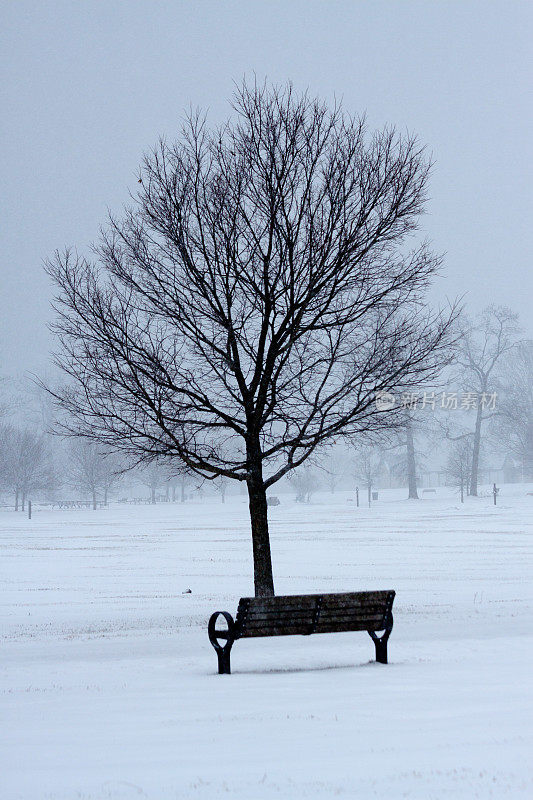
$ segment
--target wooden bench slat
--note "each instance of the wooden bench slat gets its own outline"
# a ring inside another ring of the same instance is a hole
[[[346,612],[348,613],[352,610],[365,611],[373,608],[386,609],[389,604],[389,600],[373,600],[366,603],[353,602],[340,605],[329,603],[325,600],[321,604],[321,608],[325,613],[328,612]]]
[[[381,590],[373,592],[362,592],[333,594],[293,595],[269,597],[265,598],[242,598],[239,604],[238,612],[247,606],[249,611],[291,609],[298,607],[303,609],[315,607],[317,598],[321,597],[323,606],[345,607],[360,604],[364,606],[374,602],[387,602],[390,594],[390,590]]]
[[[255,625],[265,625],[276,624],[280,625],[289,624],[293,621],[298,623],[315,619],[315,613],[304,612],[306,613],[285,614],[283,616],[279,614],[265,614],[257,615],[251,614],[241,620],[239,624],[244,626]],[[318,616],[321,621],[345,621],[365,619],[377,617],[384,618],[387,612],[387,608],[376,608],[369,610],[352,609],[348,612],[338,611],[320,612]]]
[[[382,616],[356,620],[349,623],[340,621],[325,622],[319,621],[314,631],[316,633],[362,631],[372,630],[374,631],[384,629],[384,617]]]
[[[305,634],[309,631],[310,625],[307,624],[288,626],[289,625],[280,626],[256,627],[248,628],[244,628],[242,632],[239,634],[239,638],[263,637],[289,635],[300,635]]]
[[[252,619],[243,623],[237,630],[237,635],[241,635],[240,631],[254,630],[257,629],[267,630],[271,628],[297,627],[308,628],[315,622],[313,617],[305,618],[281,620],[275,618],[264,620],[258,620]],[[343,626],[348,629],[352,626],[369,624],[382,623],[385,621],[386,615],[382,613],[376,614],[368,614],[345,617],[325,617],[319,616],[316,628],[331,626]]]
[[[331,609],[341,609],[358,608],[365,609],[374,606],[385,607],[388,605],[389,599],[386,594],[381,597],[363,598],[347,598],[340,602],[335,602],[332,598],[325,596],[322,602],[322,607],[324,610]]]
[[[362,614],[342,615],[320,615],[319,620],[318,621],[323,624],[331,624],[335,623],[348,625],[352,623],[363,622],[366,620],[384,620],[387,615],[381,611]]]
[[[258,613],[254,611],[250,611],[245,615],[236,618],[237,624],[248,624],[252,622],[269,622],[273,621],[281,623],[292,620],[312,620],[315,614],[316,608],[304,610],[297,609],[293,610],[271,611],[270,612],[262,611]],[[363,618],[376,615],[384,616],[387,612],[388,606],[385,604],[378,605],[374,604],[371,606],[363,608],[358,606],[338,609],[321,607],[320,612],[320,619],[340,619],[338,620]]]
[[[313,630],[311,624],[275,625],[263,626],[265,625],[246,626],[240,631],[238,638],[246,638],[291,635],[306,635],[312,633],[325,633],[366,631],[370,630],[375,631],[382,630],[384,626],[384,619],[382,615],[378,617],[370,618],[353,621],[351,623],[339,622],[319,622]]]
[[[322,610],[320,616],[321,619],[341,619],[362,618],[377,615],[384,616],[387,612],[387,607],[377,607],[376,606],[366,609],[334,610]]]
[[[263,620],[246,622],[238,629],[239,635],[241,630],[243,631],[257,629],[263,629],[265,630],[273,627],[277,628],[292,627],[300,627],[308,629],[314,620],[311,618],[304,618],[302,619],[298,619],[283,621],[277,620],[267,621]]]
[[[383,600],[374,600],[367,603],[353,602],[340,605],[328,602],[325,598],[320,604],[322,612],[327,613],[338,613],[355,611],[359,611],[363,612],[367,610],[376,608],[385,610],[389,604],[387,599]],[[306,605],[300,606],[296,605],[277,608],[273,607],[267,608],[261,606],[257,607],[253,605],[249,606],[247,610],[241,609],[240,613],[249,616],[256,616],[261,614],[268,615],[274,615],[279,614],[286,615],[298,613],[312,613],[317,606],[316,600],[312,605]]]
[[[250,612],[287,610],[288,611],[298,608],[303,609],[313,609],[316,604],[316,597],[306,598],[289,597],[289,598],[276,597],[274,598],[251,598],[246,605],[239,604],[238,613],[245,608]]]
[[[251,611],[242,617],[247,621],[254,620],[269,620],[274,619],[283,621],[289,619],[305,618],[309,619],[313,617],[315,608],[302,610],[298,609],[293,610],[273,611],[269,612],[265,611],[258,612]]]

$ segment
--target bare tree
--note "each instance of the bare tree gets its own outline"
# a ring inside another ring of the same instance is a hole
[[[408,495],[408,499],[419,499],[417,488],[418,478],[417,451],[415,445],[415,440],[417,429],[417,418],[413,410],[406,408],[404,412],[403,426],[397,432],[392,444],[391,449],[396,450],[400,447],[403,452],[403,456],[393,465],[393,472],[403,478],[407,475]]]
[[[110,492],[117,489],[128,469],[128,465],[124,461],[119,454],[111,452],[102,452],[102,458],[103,456],[101,474],[102,472],[101,484],[103,492],[103,500],[105,505],[107,505]]]
[[[47,269],[58,286],[56,331],[61,345],[56,360],[72,381],[55,395],[70,415],[64,427],[72,433],[90,430],[92,437],[143,461],[178,459],[203,478],[224,477],[246,482],[249,497],[256,595],[271,595],[274,591],[265,491],[335,436],[360,434],[393,424],[396,410],[380,411],[374,401],[377,390],[403,391],[431,376],[445,359],[451,335],[449,319],[427,311],[424,294],[441,261],[427,247],[412,240],[424,205],[430,164],[417,140],[388,129],[368,135],[364,122],[292,90],[243,85],[234,97],[235,118],[211,132],[202,117],[193,114],[175,145],[161,144],[144,159],[138,195],[121,220],[112,218],[95,250],[96,264],[71,251],[56,256]]]
[[[122,479],[127,467],[120,455],[107,450],[102,445],[97,444],[86,438],[76,438],[71,442],[68,467],[68,483],[73,487],[91,496],[94,511],[97,507],[98,495],[102,495],[102,501],[107,505],[109,493]]]
[[[221,501],[224,505],[225,502],[226,494],[228,487],[228,479],[222,476],[215,479],[213,482],[214,487],[218,494],[220,495]]]
[[[3,485],[15,493],[15,510],[19,509],[19,501],[24,511],[25,503],[31,493],[49,491],[54,488],[57,480],[52,458],[46,437],[29,430],[21,430],[11,426],[4,426],[0,436],[0,478]]]
[[[493,418],[493,426],[496,433],[505,443],[505,447],[521,464],[523,474],[529,478],[533,477],[533,340],[522,340],[508,353],[503,366],[498,384],[498,404],[497,413]]]
[[[167,473],[161,461],[155,461],[148,464],[137,471],[137,476],[140,482],[149,488],[150,492],[150,502],[155,505],[157,501],[158,490],[167,481]]]
[[[461,438],[452,443],[445,472],[454,487],[458,489],[460,493],[461,503],[464,503],[464,495],[467,490],[471,473],[472,451],[473,447],[472,440],[468,438]]]
[[[14,430],[13,426],[2,424],[0,427],[0,489],[12,491],[13,483],[12,479],[13,447],[13,441],[12,439]],[[16,510],[18,510],[18,497],[17,495]]]
[[[101,447],[86,438],[76,438],[71,442],[69,455],[68,474],[68,483],[74,488],[91,496],[93,510],[97,510],[98,493],[104,494],[108,473]]]
[[[191,484],[192,480],[191,472],[190,474],[184,468],[180,473],[179,481],[180,491],[180,502],[185,502],[186,496],[186,491],[187,486]]]
[[[183,462],[174,460],[168,468],[168,485],[170,486],[172,493],[172,501],[176,501],[176,492],[179,486],[180,492],[180,502],[185,502],[186,498],[186,488],[192,485],[194,477],[194,475],[186,466]]]
[[[169,475],[167,484],[170,489],[170,498],[172,502],[176,502],[176,495],[177,489],[179,485],[179,477],[176,475]]]
[[[346,470],[345,455],[338,447],[330,449],[321,463],[320,466],[326,477],[326,481],[331,494],[334,494],[339,483],[342,479],[343,474]]]
[[[393,465],[393,473],[404,480],[407,479],[408,499],[419,499],[418,490],[420,477],[427,466],[427,454],[439,447],[444,432],[450,436],[449,428],[437,421],[433,413],[437,400],[434,391],[427,390],[415,395],[416,399],[412,404],[404,409],[404,425],[392,436],[392,450],[401,453]]]
[[[368,505],[371,506],[372,490],[376,485],[379,476],[381,471],[382,461],[381,456],[372,445],[360,445],[356,450],[355,474],[357,479],[361,481],[367,490]]]
[[[465,319],[462,323],[457,361],[462,369],[462,382],[466,392],[472,394],[472,407],[476,412],[474,428],[472,435],[471,461],[469,485],[469,493],[475,497],[478,493],[478,485],[479,465],[483,423],[495,413],[495,403],[490,402],[496,388],[498,372],[502,364],[503,359],[514,347],[518,330],[517,315],[506,307],[490,305],[482,312],[476,322]]]
[[[307,464],[292,473],[290,480],[291,485],[295,488],[296,494],[296,502],[309,503],[312,495],[319,487],[319,480],[317,474]]]
[[[408,485],[408,499],[418,499],[417,484],[417,470],[415,444],[413,418],[407,411],[406,416],[405,432],[406,454]]]

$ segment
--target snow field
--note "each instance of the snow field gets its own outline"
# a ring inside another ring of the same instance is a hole
[[[531,661],[533,653],[532,526],[533,497],[525,485],[503,488],[496,508],[491,497],[471,499],[462,506],[453,493],[440,488],[434,498],[408,503],[398,491],[382,492],[374,508],[356,508],[350,494],[317,495],[308,507],[294,503],[290,495],[280,495],[281,505],[270,510],[276,593],[396,589],[395,626],[389,642],[389,665],[374,664],[374,646],[366,633],[351,633],[236,641],[232,653],[232,676],[216,675],[216,658],[205,629],[213,610],[235,611],[239,597],[253,592],[247,501],[239,496],[182,505],[116,506],[94,512],[36,510],[31,521],[13,512],[0,513],[0,612],[2,625],[0,763],[1,800],[195,799],[345,798],[525,798],[533,795]]]

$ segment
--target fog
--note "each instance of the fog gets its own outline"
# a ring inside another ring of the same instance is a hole
[[[3,192],[0,336],[0,373],[6,377],[47,369],[51,344],[48,331],[50,288],[42,269],[42,260],[67,244],[83,249],[96,237],[109,209],[118,211],[136,185],[136,171],[143,155],[162,135],[170,139],[177,135],[182,115],[192,104],[208,110],[213,123],[227,116],[233,84],[245,75],[278,82],[292,81],[297,89],[307,89],[329,101],[341,97],[348,112],[367,113],[370,128],[390,123],[418,134],[435,159],[425,230],[438,251],[446,252],[444,273],[433,293],[434,301],[463,294],[472,312],[492,302],[506,304],[519,313],[525,334],[531,336],[531,274],[529,252],[531,203],[531,59],[532,7],[524,2],[327,2],[272,2],[124,3],[21,2],[4,4],[2,32],[3,72],[2,180]]]

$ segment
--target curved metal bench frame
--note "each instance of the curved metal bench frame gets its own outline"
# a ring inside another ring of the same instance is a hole
[[[230,674],[230,655],[231,649],[235,640],[235,623],[233,617],[228,612],[222,611],[216,611],[211,616],[208,625],[208,631],[209,639],[217,654],[218,660],[218,668],[219,674]],[[215,625],[220,615],[226,620],[228,626],[228,630],[217,630]],[[221,646],[219,639],[226,640],[226,644]]]
[[[387,643],[393,627],[393,617],[392,612],[389,612],[387,625],[382,636],[377,636],[375,631],[367,631],[375,644],[376,654],[376,661],[379,663],[388,664],[387,647]]]

